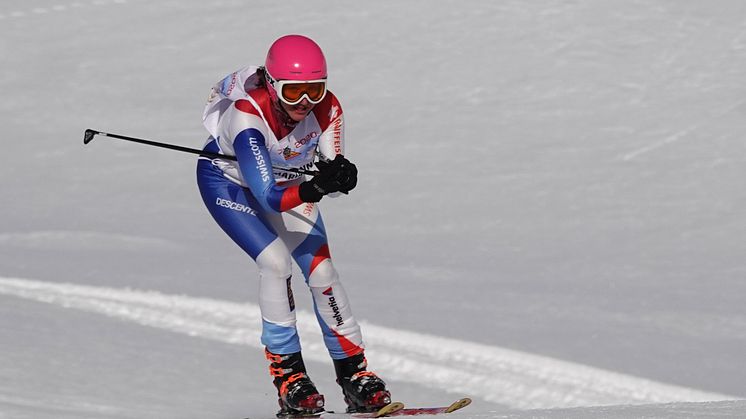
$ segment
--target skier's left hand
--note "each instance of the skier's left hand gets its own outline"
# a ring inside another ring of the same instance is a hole
[[[347,193],[356,187],[357,183],[357,177],[358,171],[355,165],[352,163],[342,155],[337,155],[331,164],[336,167],[337,172],[337,176],[336,178],[340,184],[339,192]]]

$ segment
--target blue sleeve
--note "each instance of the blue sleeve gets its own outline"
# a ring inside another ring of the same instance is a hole
[[[280,187],[276,185],[272,169],[271,162],[264,135],[257,128],[249,128],[240,132],[232,142],[242,175],[249,188],[265,210],[277,212],[286,211],[303,203],[298,192],[298,186]]]

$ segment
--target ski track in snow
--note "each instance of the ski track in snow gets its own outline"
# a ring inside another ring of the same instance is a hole
[[[367,323],[362,323],[369,357],[375,360],[375,370],[390,380],[415,383],[461,395],[465,394],[518,409],[529,409],[674,402],[684,401],[691,402],[736,399],[734,397],[675,386],[583,365],[498,347],[389,328]],[[261,328],[260,314],[258,305],[165,294],[159,292],[99,287],[0,277],[0,294],[86,311],[169,331],[231,344],[263,348],[260,342]],[[303,338],[305,359],[318,362],[329,362],[315,318],[311,312],[298,312],[298,329]]]
[[[692,133],[700,129],[718,121],[719,119],[740,108],[746,104],[746,100],[739,100],[736,104],[729,106],[724,110],[719,112],[715,115],[702,122],[699,122],[689,127],[679,131],[659,141],[655,142],[621,156],[624,161],[630,161],[635,159],[639,156],[676,142],[686,137]]]

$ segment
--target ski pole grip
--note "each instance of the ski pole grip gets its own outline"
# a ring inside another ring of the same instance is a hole
[[[89,143],[93,140],[95,135],[99,132],[91,129],[86,129],[84,135],[84,144],[88,144]]]

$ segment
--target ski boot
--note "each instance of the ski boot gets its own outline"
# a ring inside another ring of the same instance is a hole
[[[347,413],[370,412],[374,412],[391,403],[391,397],[390,393],[386,388],[386,383],[375,374],[366,370],[367,366],[367,362],[363,353],[344,359],[338,360],[334,360],[335,371],[337,376],[337,383],[341,386],[345,400],[348,406]]]
[[[278,402],[281,410],[276,414],[278,418],[318,415],[324,411],[324,397],[318,391],[313,383],[306,374],[306,370],[300,352],[284,355],[274,354],[265,349],[266,358],[271,362],[269,369],[271,374],[274,378],[273,382],[278,392]]]

